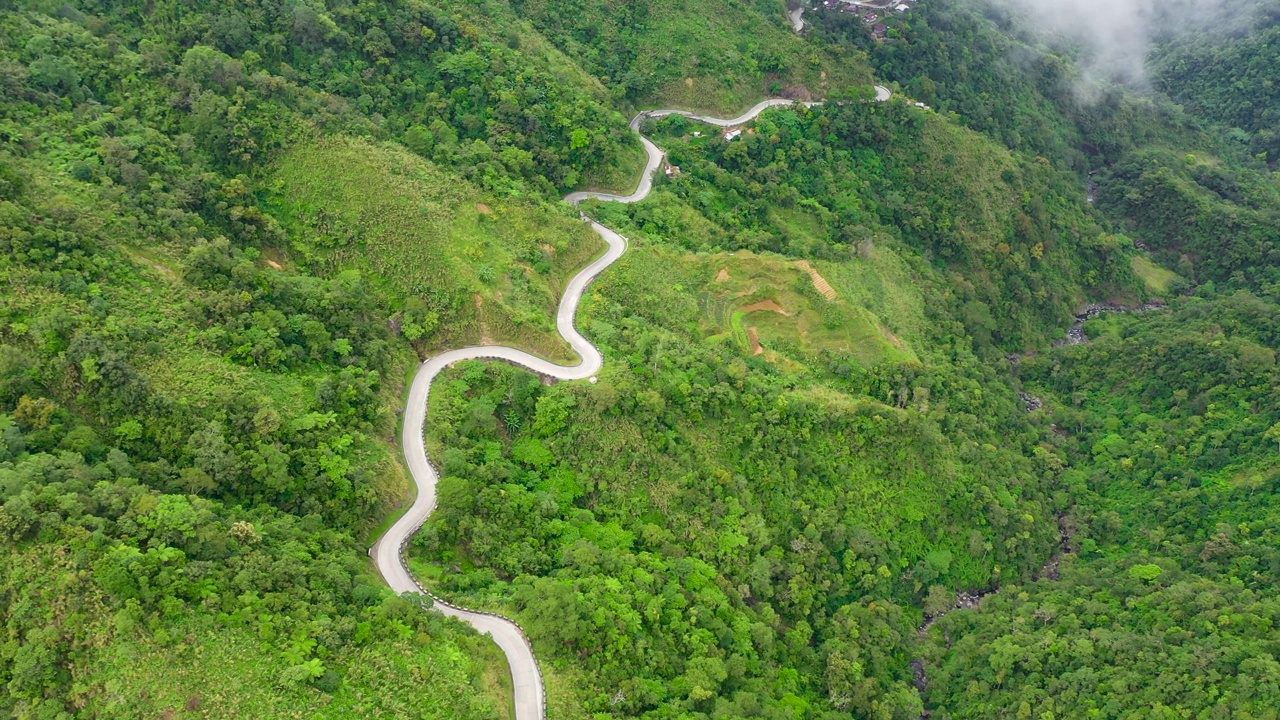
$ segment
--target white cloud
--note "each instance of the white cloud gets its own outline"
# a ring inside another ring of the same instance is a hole
[[[1081,49],[1080,65],[1088,85],[1103,79],[1141,85],[1146,83],[1146,59],[1154,41],[1164,34],[1172,32],[1209,32],[1222,29],[1226,25],[1240,25],[1247,22],[1259,0],[990,0],[995,4],[1009,8],[1023,15],[1041,30],[1063,38]]]

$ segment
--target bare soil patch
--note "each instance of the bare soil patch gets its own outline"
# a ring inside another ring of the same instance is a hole
[[[905,349],[903,342],[892,332],[882,325],[878,325],[878,328],[883,337],[900,349]]]
[[[752,350],[752,354],[757,356],[764,354],[764,349],[760,343],[757,328],[753,326],[747,328],[747,333]]]
[[[740,312],[749,313],[757,311],[770,311],[788,317],[792,314],[789,313],[773,299],[768,299],[740,308]]]
[[[794,265],[809,274],[813,282],[815,289],[829,301],[835,301],[837,294],[834,289],[820,273],[807,261],[797,261]]]

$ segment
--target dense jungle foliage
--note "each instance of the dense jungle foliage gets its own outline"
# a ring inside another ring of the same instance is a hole
[[[32,5],[1,8],[0,203],[5,291],[0,297],[5,447],[3,490],[5,641],[0,656],[3,712],[18,717],[177,712],[284,716],[320,704],[334,717],[365,713],[488,717],[508,711],[500,660],[468,631],[389,598],[362,558],[367,533],[403,498],[407,486],[392,444],[401,381],[417,347],[486,333],[537,338],[560,282],[595,251],[584,228],[541,199],[633,141],[621,116],[601,103],[597,87],[558,82],[547,61],[487,38],[453,14],[416,5],[317,10],[308,6]],[[424,289],[420,278],[401,274],[405,241],[375,224],[387,211],[314,206],[305,180],[281,188],[279,178],[311,161],[287,153],[331,134],[406,142],[364,184],[392,202],[459,205],[416,235],[442,258],[432,270],[452,284]],[[554,238],[486,226],[482,211],[518,223],[570,229]],[[521,258],[533,272],[489,266],[488,246]],[[470,297],[500,294],[513,276],[522,286],[481,314]],[[175,663],[187,668],[181,684],[162,671]],[[409,690],[428,676],[438,680],[426,694]]]
[[[921,709],[905,666],[921,603],[953,586],[986,586],[1005,573],[1016,576],[1036,568],[1056,538],[1046,491],[1057,474],[1053,459],[1039,451],[1015,396],[968,352],[931,351],[929,362],[867,369],[846,353],[793,354],[813,364],[804,371],[769,353],[756,360],[719,336],[699,338],[699,307],[665,288],[696,283],[696,275],[671,273],[664,255],[638,248],[602,286],[588,325],[615,362],[596,387],[544,387],[525,372],[479,364],[459,369],[433,399],[430,438],[447,476],[440,486],[441,510],[416,541],[429,559],[445,563],[438,587],[465,602],[514,610],[541,649],[585,672],[573,704],[587,711],[664,716],[699,712],[721,717],[858,716],[915,717]],[[639,306],[626,300],[637,293],[652,300]],[[724,256],[730,275],[739,267]]]
[[[683,174],[663,186],[654,201],[636,206],[604,207],[598,212],[621,227],[634,227],[648,238],[673,242],[690,249],[767,250],[794,257],[840,261],[874,254],[878,245],[905,245],[906,252],[937,260],[950,274],[950,310],[983,350],[995,346],[1017,349],[1042,345],[1068,323],[1083,292],[1094,296],[1123,293],[1134,281],[1122,249],[1127,240],[1105,232],[1081,196],[1078,179],[1037,160],[1012,154],[989,140],[901,102],[873,103],[858,100],[802,113],[776,111],[758,122],[753,132],[729,144],[716,137],[692,138],[693,124],[682,118],[665,120],[655,130]]]
[[[1224,127],[1232,140],[1247,144],[1250,152],[1274,165],[1280,158],[1280,11],[1274,3],[1259,3],[1256,13],[1243,13],[1222,29],[1199,32],[1173,33],[1157,47],[1152,59],[1155,86],[1191,112],[1210,119]]]
[[[151,2],[0,0],[0,698],[2,717],[510,717],[510,676],[494,644],[384,588],[364,550],[409,491],[394,443],[405,380],[418,358],[461,344],[504,343],[570,362],[552,317],[563,285],[601,246],[560,194],[581,186],[631,187],[641,155],[626,118],[646,105],[737,112],[767,94],[838,102],[772,109],[735,138],[680,117],[642,124],[676,166],[644,203],[585,208],[630,239],[629,252],[592,287],[577,321],[607,358],[597,383],[551,384],[504,364],[452,368],[432,393],[427,442],[442,471],[439,509],[411,547],[414,571],[442,595],[519,619],[547,672],[551,718],[775,718],[1274,717],[1280,699],[1275,492],[1279,443],[1280,189],[1275,173],[1275,13],[1250,14],[1229,32],[1158,37],[1148,89],[1081,88],[1075,48],[1052,44],[1007,11],[959,0],[925,0],[876,41],[859,17],[808,6],[808,31],[796,35],[777,0],[546,3],[535,0]],[[1090,319],[1087,344],[1054,347],[1086,303],[1168,304],[1166,309]],[[977,609],[952,609],[959,590],[987,594]],[[896,92],[890,103],[871,103],[873,74]]]
[[[1038,35],[1027,32],[1007,10],[982,3],[926,3],[895,22],[893,42],[873,42],[858,17],[830,9],[814,13],[815,38],[826,43],[855,42],[868,48],[873,68],[912,96],[1014,150],[1052,160],[1056,166],[1090,174],[1099,202],[1123,232],[1154,252],[1189,281],[1258,291],[1280,281],[1280,238],[1276,214],[1280,182],[1266,164],[1275,162],[1274,141],[1277,75],[1274,4],[1241,2],[1239,15],[1229,15],[1231,32],[1194,24],[1177,31],[1169,30],[1151,54],[1151,83],[1169,94],[1137,94],[1124,88],[1085,80],[1073,62],[1076,48],[1048,44]]]
[[[1006,585],[977,612],[948,614],[931,632],[952,642],[929,645],[927,699],[943,718],[1040,717],[1273,718],[1280,706],[1280,638],[1274,628],[1280,612],[1280,528],[1275,499],[1280,488],[1280,373],[1275,362],[1280,340],[1280,298],[1238,294],[1177,300],[1168,311],[1094,321],[1086,325],[1093,341],[1024,360],[1017,371],[1030,391],[1044,394],[1046,408],[1036,412],[1058,429],[1054,441],[1071,463],[1062,480],[1074,497],[1074,506],[1062,519],[1066,555],[1059,572],[1027,584]]]
[[[860,52],[852,45],[819,46],[806,42],[781,21],[787,6],[780,0],[750,0],[746,2],[671,0],[660,2],[638,0],[617,4],[578,1],[508,0],[514,14],[525,19],[607,86],[611,97],[629,103],[697,108],[734,114],[751,105],[764,93],[805,99],[871,80]],[[496,12],[505,4],[492,0],[487,7]]]

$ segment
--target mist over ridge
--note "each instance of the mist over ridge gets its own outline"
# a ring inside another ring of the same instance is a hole
[[[1224,37],[1247,30],[1254,23],[1258,9],[1274,3],[1257,0],[988,0],[991,4],[1005,9],[1025,19],[1035,29],[1079,49],[1079,63],[1082,74],[1081,91],[1087,95],[1102,81],[1118,82],[1138,87],[1148,85],[1148,57],[1153,45],[1161,39],[1188,33]]]

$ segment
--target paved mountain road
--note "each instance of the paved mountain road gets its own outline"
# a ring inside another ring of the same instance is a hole
[[[389,586],[397,593],[426,592],[412,576],[403,557],[403,549],[414,533],[424,524],[436,506],[437,470],[427,458],[424,437],[428,396],[432,382],[446,368],[463,360],[484,359],[505,361],[560,380],[580,380],[590,378],[600,370],[604,361],[599,350],[578,332],[574,323],[579,302],[590,283],[625,252],[627,241],[620,234],[584,216],[595,232],[606,242],[607,251],[573,278],[564,291],[557,313],[557,329],[582,360],[576,366],[559,365],[507,346],[478,346],[446,351],[423,362],[413,380],[405,411],[401,440],[406,462],[418,490],[413,506],[371,547],[370,554]],[[528,639],[516,623],[500,616],[455,607],[437,599],[434,608],[445,614],[465,621],[482,633],[490,634],[507,657],[512,677],[516,720],[542,720],[545,716],[545,690],[540,669]],[[626,196],[579,191],[565,196],[565,201],[575,205],[588,199],[635,203],[647,197],[652,188],[652,178],[664,160],[664,152],[644,136],[640,137],[649,159],[636,191]],[[655,110],[639,113],[630,124],[638,132],[642,119],[678,114],[719,127],[731,127],[751,121],[767,108],[794,104],[791,100],[771,99],[758,104],[737,118],[723,119],[676,110]],[[890,98],[889,90],[876,86],[876,99],[882,102]]]
[[[795,9],[788,11],[787,15],[792,24],[794,32],[802,33],[806,24],[803,19],[804,7],[802,6]]]

